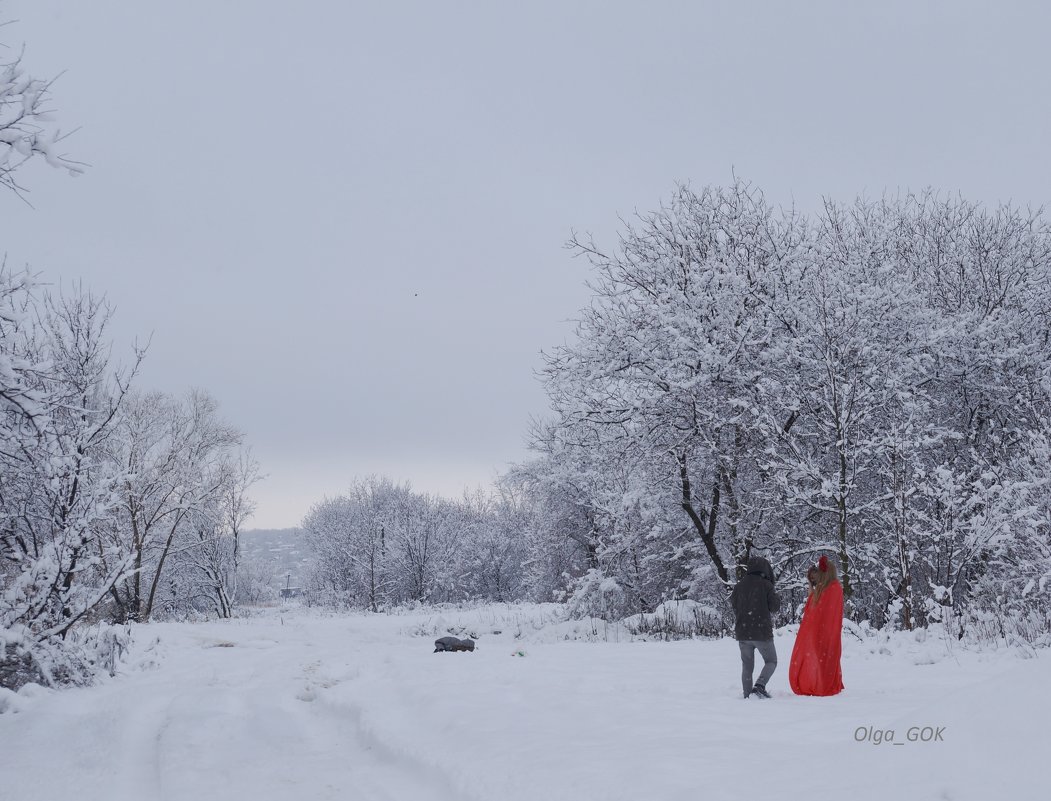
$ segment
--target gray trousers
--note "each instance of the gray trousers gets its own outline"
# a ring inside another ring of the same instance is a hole
[[[758,650],[764,661],[764,665],[756,683],[765,688],[777,665],[777,657],[773,640],[760,641],[756,640],[740,640],[739,644],[742,662],[742,685],[744,693],[749,694],[753,688],[754,652]]]

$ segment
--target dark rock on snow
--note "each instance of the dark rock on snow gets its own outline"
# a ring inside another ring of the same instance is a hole
[[[435,640],[435,648],[434,652],[443,652],[472,651],[476,648],[474,641],[470,639],[461,639],[451,636],[447,636]]]

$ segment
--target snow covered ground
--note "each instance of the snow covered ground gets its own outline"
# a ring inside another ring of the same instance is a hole
[[[980,799],[1045,797],[1051,704],[1051,653],[1011,649],[969,651],[932,636],[921,642],[912,634],[844,638],[844,694],[831,698],[796,698],[785,681],[793,632],[778,632],[779,665],[769,701],[739,698],[739,657],[734,641],[631,642],[621,630],[558,622],[556,607],[490,606],[473,610],[384,615],[327,615],[302,609],[274,610],[238,620],[200,624],[154,624],[137,628],[134,649],[118,677],[91,688],[56,692],[30,687],[0,699],[0,799],[7,801],[129,801],[375,799],[462,801],[649,799]],[[432,654],[432,640],[451,629],[459,636],[477,635],[477,652]],[[910,732],[936,740],[909,740]]]

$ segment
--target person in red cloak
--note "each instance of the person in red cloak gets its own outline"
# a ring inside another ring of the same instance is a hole
[[[788,676],[791,688],[796,694],[818,696],[835,695],[844,689],[841,668],[841,639],[843,616],[843,591],[837,579],[835,564],[825,556],[821,556],[818,563],[807,570],[811,587],[793,649]]]

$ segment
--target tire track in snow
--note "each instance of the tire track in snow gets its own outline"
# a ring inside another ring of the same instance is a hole
[[[380,736],[377,731],[366,723],[366,714],[364,708],[355,703],[343,701],[336,703],[323,701],[322,706],[331,716],[343,720],[352,726],[355,739],[361,751],[371,754],[382,772],[392,777],[397,777],[397,783],[415,784],[427,788],[426,795],[408,794],[407,790],[390,795],[392,801],[427,798],[436,801],[479,801],[475,797],[458,785],[451,774],[439,766],[417,756],[409,749],[388,738]]]
[[[386,758],[387,753],[364,742],[352,718],[331,714],[327,705],[317,703],[319,693],[340,682],[317,675],[323,660],[315,659],[292,674],[257,670],[249,677],[238,671],[221,672],[223,680],[205,686],[197,685],[169,705],[169,718],[157,733],[157,751],[160,761],[158,789],[162,801],[197,801],[202,798],[243,797],[261,801],[289,799],[354,799],[362,801],[459,801],[442,787],[441,781],[410,764]]]
[[[310,672],[321,682],[317,705],[326,709],[328,714],[352,726],[360,748],[371,754],[392,774],[412,778],[430,788],[430,797],[444,801],[480,801],[467,784],[468,778],[458,774],[418,749],[412,739],[401,736],[403,727],[427,726],[426,716],[416,716],[412,704],[402,703],[416,695],[399,666],[399,659],[416,659],[418,652],[415,643],[396,657],[391,653],[389,640],[381,650],[366,646],[359,651],[366,656],[352,666],[349,674],[334,680],[326,680],[326,671],[319,666]],[[339,656],[347,657],[346,649],[333,654],[333,664],[337,663]],[[353,632],[354,641],[360,643],[369,639]],[[427,705],[422,703],[414,708],[421,711]],[[410,798],[414,796],[400,795],[396,798]],[[378,660],[374,655],[378,653],[383,654]]]

